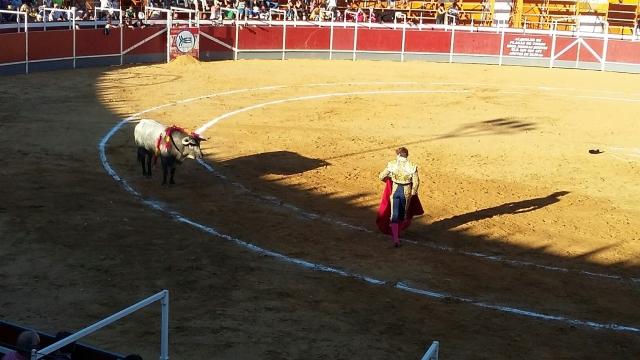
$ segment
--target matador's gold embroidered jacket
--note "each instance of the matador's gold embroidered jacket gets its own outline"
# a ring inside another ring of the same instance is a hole
[[[394,194],[399,184],[404,185],[404,194],[407,201],[406,210],[408,212],[411,195],[416,195],[420,184],[417,166],[404,158],[399,157],[398,159],[389,162],[384,170],[379,175],[380,180],[384,181],[385,178],[389,177],[393,183],[393,187],[391,193],[391,197]]]

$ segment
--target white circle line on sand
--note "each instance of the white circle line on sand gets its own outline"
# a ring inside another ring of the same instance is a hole
[[[124,179],[117,174],[109,164],[106,154],[106,146],[115,133],[135,117],[147,112],[169,105],[165,104],[135,114],[119,122],[100,140],[98,147],[100,160],[107,173],[128,192],[148,206],[154,209],[169,215],[175,220],[192,226],[210,234],[232,242],[253,252],[272,257],[281,261],[317,271],[333,273],[341,276],[359,279],[370,284],[379,285],[386,284],[387,281],[332,267],[303,260],[272,251],[219,232],[213,228],[199,223],[183,216],[179,213],[152,199],[145,199]],[[399,282],[392,285],[397,289],[432,298],[447,298],[485,308],[491,309],[502,312],[516,314],[537,319],[558,321],[573,325],[579,325],[599,329],[608,329],[618,331],[634,333],[640,333],[640,328],[612,323],[607,324],[598,322],[573,319],[564,316],[543,314],[538,312],[492,304],[488,304],[483,302],[431,290],[414,288]],[[204,96],[200,98],[219,96],[221,93]]]
[[[222,114],[207,122],[196,130],[197,133],[203,133],[218,122],[241,113],[258,109],[263,107],[298,101],[314,100],[340,96],[367,95],[392,94],[437,93],[465,93],[469,91],[465,90],[386,90],[378,90],[374,91],[364,91],[344,92],[303,96],[276,100],[260,103],[238,109]],[[547,270],[569,273],[570,272],[585,276],[622,281],[629,281],[633,284],[640,283],[640,279],[632,278],[623,278],[622,276],[603,273],[593,272],[577,269],[571,269],[560,267],[540,264],[532,262],[508,259],[494,255],[489,255],[479,252],[461,251],[448,246],[438,245],[428,242],[420,242],[408,239],[402,239],[405,241],[438,250],[457,253],[490,261],[507,263],[512,265],[534,267]],[[339,220],[305,211],[274,197],[258,194],[248,189],[238,182],[233,182],[233,184],[244,191],[252,194],[263,200],[289,208],[302,214],[307,218],[316,219],[362,231],[372,233],[372,231],[362,226],[352,225]],[[203,160],[199,160],[199,163],[211,172],[215,172],[217,176],[226,179],[226,178]]]

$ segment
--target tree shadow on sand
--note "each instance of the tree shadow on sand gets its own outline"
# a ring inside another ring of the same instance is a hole
[[[494,207],[488,208],[453,216],[449,218],[439,220],[434,222],[429,225],[430,229],[445,230],[454,229],[458,227],[469,223],[502,215],[514,214],[518,214],[535,211],[545,207],[556,203],[560,201],[562,197],[570,193],[567,191],[558,191],[547,196],[506,203]]]
[[[461,125],[452,131],[425,139],[404,143],[403,146],[408,146],[426,143],[439,140],[455,138],[473,137],[499,135],[512,135],[537,129],[536,124],[532,122],[521,120],[511,117],[506,117],[482,121],[469,123]],[[395,147],[385,146],[361,151],[342,154],[327,158],[327,160],[332,160],[392,149]]]

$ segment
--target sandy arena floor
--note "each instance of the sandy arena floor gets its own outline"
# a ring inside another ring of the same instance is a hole
[[[640,84],[634,75],[571,70],[421,63],[321,61],[251,61],[200,63],[182,59],[166,65],[64,71],[2,78],[0,117],[2,200],[0,207],[0,318],[50,332],[79,329],[165,287],[171,294],[171,359],[419,359],[432,339],[441,341],[441,359],[633,359],[640,353],[640,273],[640,148],[636,115],[640,112]],[[159,166],[151,180],[143,178],[135,156],[132,124],[126,124],[108,139],[104,137],[123,117],[164,104],[171,104],[140,116],[193,129],[228,114],[205,131],[204,153],[213,173],[192,160],[179,167],[174,187],[161,187]],[[407,146],[421,173],[420,196],[427,212],[404,234],[405,246],[394,250],[389,239],[375,231],[374,218],[382,187],[376,176],[400,145]],[[115,172],[145,199],[232,237],[295,258],[386,281],[386,285],[372,285],[355,278],[313,271],[261,254],[178,221],[131,195],[105,171],[99,157],[99,142],[106,139],[106,159]],[[148,359],[157,358],[159,313],[156,306],[92,337],[88,341],[118,352],[140,352]],[[501,311],[499,306],[565,318],[550,320]],[[404,285],[448,295],[439,299],[397,289]],[[629,326],[623,331],[569,322],[573,320]],[[605,152],[594,156],[587,151],[597,148]]]

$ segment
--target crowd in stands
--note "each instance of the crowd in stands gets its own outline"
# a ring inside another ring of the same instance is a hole
[[[393,22],[397,11],[412,11],[411,0],[127,0],[127,5],[122,12],[125,25],[131,27],[144,27],[146,19],[162,18],[164,14],[152,10],[144,12],[145,6],[163,8],[174,6],[198,10],[202,19],[234,19],[237,13],[240,20],[270,20],[270,9],[278,9],[274,16],[276,20],[329,21],[388,22]],[[28,21],[70,21],[73,16],[76,21],[85,20],[94,20],[94,7],[120,9],[119,0],[0,0],[0,9],[17,10],[28,13]],[[462,13],[462,9],[457,0],[445,5],[446,0],[433,0],[430,5],[439,4],[428,9],[437,23],[454,23]],[[119,18],[120,11],[99,10],[96,20],[107,20],[108,25],[113,19]],[[0,14],[0,22],[15,22],[19,20],[15,14]],[[76,12],[71,12],[72,6]],[[176,12],[175,17],[181,16]]]
[[[423,2],[420,8],[412,7],[412,0],[173,0],[176,6],[198,10],[202,19],[234,19],[237,12],[239,20],[268,20],[272,15],[276,20],[321,21],[348,21],[369,22],[394,22],[396,12],[402,12],[409,15],[413,12],[428,12],[430,17],[438,24],[447,24],[457,23],[463,11],[459,0],[435,0]],[[150,14],[150,17],[161,17],[160,13]],[[270,14],[271,9],[280,10]],[[415,20],[409,17],[409,22]]]
[[[40,349],[41,342],[40,337],[35,331],[23,331],[18,337],[16,342],[15,349],[9,352],[2,357],[1,360],[27,360],[31,359],[32,350]],[[76,347],[76,343],[71,343],[42,358],[46,360],[79,360],[74,358],[74,354]],[[73,334],[64,331],[62,332],[58,332],[55,337],[55,343]],[[142,356],[135,354],[130,354],[121,359],[124,360],[143,360]]]

